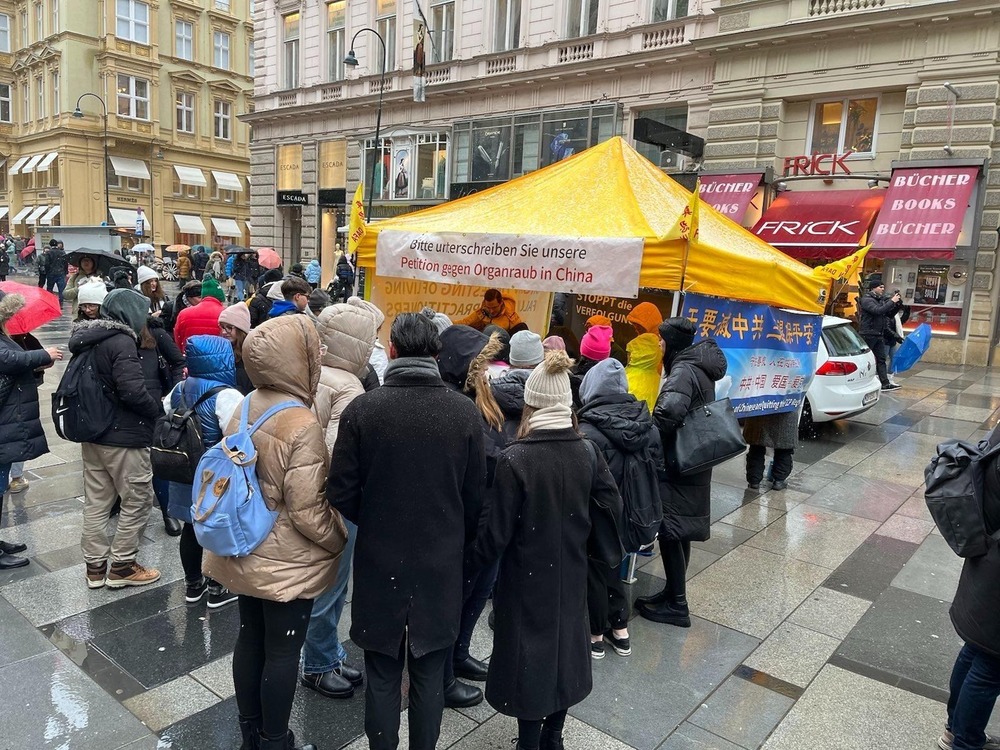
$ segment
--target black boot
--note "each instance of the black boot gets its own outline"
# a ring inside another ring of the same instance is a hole
[[[670,597],[666,587],[658,593],[650,596],[642,597],[635,599],[635,605],[637,610],[642,607],[656,606],[665,602]]]
[[[539,750],[564,750],[563,738],[561,730],[548,729],[543,727],[541,733]]]
[[[466,684],[454,678],[444,689],[445,706],[448,708],[466,708],[478,705],[483,701],[483,693],[479,688]]]
[[[681,594],[659,604],[636,607],[639,615],[646,619],[659,623],[670,624],[678,627],[689,628],[691,624],[688,605],[684,596]]]
[[[240,716],[239,721],[242,737],[242,743],[239,750],[259,750],[260,746],[260,739],[261,717],[255,717],[247,718]]]
[[[181,522],[167,515],[166,509],[162,513],[165,530],[168,536],[175,537],[179,536],[182,532],[183,526]]]
[[[306,744],[299,746],[295,744],[295,738],[292,731],[288,730],[284,738],[272,739],[268,738],[262,734],[260,736],[260,750],[317,750],[316,746],[312,744]]]

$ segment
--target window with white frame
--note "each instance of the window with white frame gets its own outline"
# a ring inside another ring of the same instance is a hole
[[[221,188],[213,176],[213,187],[212,200],[217,202],[228,203],[235,203],[235,190]]]
[[[230,47],[231,39],[230,34],[216,30],[213,34],[213,65],[218,68],[228,70],[230,67]]]
[[[58,118],[61,113],[60,84],[60,73],[57,71],[51,73],[51,78],[52,100],[53,104],[52,111],[54,116]]]
[[[231,0],[214,0],[214,5],[216,9],[225,11],[230,12]]]
[[[506,51],[518,48],[520,43],[521,7],[521,0],[496,0],[495,33],[495,51]]]
[[[174,197],[196,200],[200,200],[201,193],[199,186],[195,185],[182,184],[175,171],[173,178],[173,193]]]
[[[689,14],[689,0],[652,0],[652,5],[651,22],[660,22],[684,17]]]
[[[117,116],[143,120],[149,120],[149,83],[146,79],[120,74],[117,77]]]
[[[596,33],[599,5],[599,0],[568,0],[567,33],[567,38],[586,36]]]
[[[879,97],[868,98],[847,98],[836,100],[815,102],[812,108],[810,123],[810,153],[833,153],[840,154],[850,152],[858,154],[874,154],[876,137]]]
[[[41,40],[45,37],[44,30],[44,7],[41,0],[37,0],[34,4],[35,28],[35,35],[37,40]]]
[[[231,140],[231,103],[223,100],[215,100],[214,105],[214,137],[223,140]]]
[[[30,41],[28,37],[28,16],[27,11],[21,11],[19,14],[21,47],[25,47],[30,45]]]
[[[175,55],[179,58],[187,60],[193,60],[194,56],[193,52],[194,24],[188,21],[179,19],[175,21]]]
[[[26,81],[22,86],[21,106],[22,112],[22,123],[26,125],[29,124],[31,115],[30,110],[30,92],[28,83]]]
[[[195,133],[195,94],[187,92],[178,92],[176,95],[176,128],[178,132],[189,133]]]
[[[10,16],[5,14],[0,14],[0,52],[8,53],[11,52],[10,27]]]
[[[39,76],[35,78],[35,82],[37,102],[37,110],[36,115],[39,120],[44,119],[46,115],[45,88],[43,78]]]
[[[255,40],[249,39],[247,43],[248,53],[248,72],[251,77],[255,76],[256,64]]]
[[[283,16],[283,57],[284,75],[283,80],[285,89],[293,89],[298,86],[299,74],[300,14],[296,12]]]
[[[12,93],[10,84],[0,84],[0,122],[8,123],[12,123]]]
[[[390,71],[395,68],[396,60],[396,0],[378,0],[377,5],[376,31],[381,35],[385,43],[385,70]],[[372,48],[381,52],[381,44]],[[380,73],[382,69],[379,65],[375,70]]]
[[[123,39],[142,44],[149,44],[149,5],[141,0],[117,0],[116,11],[116,36]]]
[[[110,188],[120,190],[126,190],[132,192],[147,192],[146,180],[139,178],[121,176],[116,173],[113,164],[108,160],[107,167],[107,183]]]
[[[344,59],[347,52],[346,47],[346,0],[337,0],[327,4],[327,44],[328,66],[328,80],[333,81],[344,80],[345,76]]]
[[[50,0],[50,9],[51,31],[52,34],[58,34],[60,31],[60,24],[59,5],[61,0]]]
[[[432,28],[432,37],[434,42],[431,52],[431,58],[433,63],[452,61],[454,53],[455,0],[437,0],[430,8],[431,15],[429,21]]]

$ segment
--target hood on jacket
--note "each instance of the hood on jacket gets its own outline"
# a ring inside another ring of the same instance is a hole
[[[626,393],[599,397],[582,407],[577,414],[580,420],[591,425],[597,429],[616,447],[626,453],[634,453],[649,446],[652,440],[652,429],[654,424],[650,413],[644,402],[639,401],[631,394]]]
[[[491,389],[495,399],[503,412],[505,417],[509,419],[520,419],[524,409],[524,394],[526,382],[532,371],[528,369],[512,369],[505,372],[502,376],[491,381]]]
[[[313,258],[308,265],[309,268],[321,268],[320,264],[318,259],[314,258]]]
[[[276,281],[271,284],[267,291],[266,297],[276,302],[284,299],[281,291],[282,281]]]
[[[13,293],[6,293],[0,290],[0,325],[4,325],[25,306],[25,299],[21,294]]]
[[[656,305],[650,302],[643,302],[634,307],[625,320],[644,333],[656,333],[659,325],[663,322],[663,318],[659,310]]]
[[[380,328],[385,322],[385,314],[374,304],[356,296],[352,296],[347,300],[347,304],[361,308],[369,312],[375,320],[376,324],[376,328]]]
[[[231,343],[220,336],[208,335],[194,335],[187,340],[184,351],[189,375],[195,377],[219,382],[231,386],[236,387],[235,362],[235,357]]]
[[[76,354],[94,346],[103,341],[119,334],[127,335],[135,343],[138,339],[137,334],[126,324],[106,319],[97,319],[93,320],[81,320],[72,324],[68,347],[71,354]]]
[[[624,367],[616,360],[609,358],[598,363],[586,373],[581,382],[579,393],[581,402],[585,405],[600,397],[624,394],[628,392],[628,383],[626,379]]]
[[[728,364],[723,353],[714,340],[705,340],[677,352],[670,360],[668,370],[672,370],[677,363],[686,363],[701,369],[714,382],[722,378],[727,372]]]
[[[101,315],[107,318],[127,325],[138,335],[146,323],[149,310],[149,300],[142,294],[132,289],[125,289],[119,288],[111,291],[105,298],[101,305]]]
[[[319,354],[320,338],[312,321],[306,315],[290,315],[267,320],[248,334],[242,349],[243,361],[252,382],[260,389],[268,389],[288,394],[300,400],[307,406],[312,406],[319,382],[321,369]]]
[[[440,335],[442,348],[437,358],[442,379],[448,384],[461,390],[464,386],[472,360],[480,353],[489,340],[488,336],[468,326],[462,325],[453,325],[443,331]]]
[[[370,310],[360,306],[347,303],[340,303],[324,308],[318,315],[315,324],[321,340],[328,347],[321,363],[325,366],[346,371],[360,378],[365,372],[374,347],[377,329],[376,319]]]
[[[645,333],[638,336],[627,344],[628,364],[625,369],[628,385],[628,391],[649,405],[650,411],[654,411],[660,388],[660,377],[663,354],[660,347],[660,336],[650,333]]]
[[[178,257],[186,257],[190,256],[190,249],[186,247],[180,247],[177,252]]]

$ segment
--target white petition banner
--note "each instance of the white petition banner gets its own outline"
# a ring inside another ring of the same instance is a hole
[[[427,233],[384,230],[378,234],[376,257],[377,276],[416,279],[440,283],[478,286],[485,285],[526,290],[631,297],[637,297],[644,242],[642,238],[556,237],[515,234],[444,233]]]

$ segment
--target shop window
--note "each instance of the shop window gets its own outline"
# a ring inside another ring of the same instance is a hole
[[[652,6],[651,21],[653,23],[683,18],[689,14],[689,0],[652,0]]]
[[[344,80],[345,76],[344,59],[347,53],[345,35],[346,0],[339,0],[327,4],[327,38],[328,78],[331,82]]]
[[[596,33],[599,5],[599,0],[568,0],[567,37],[572,38],[590,35]]]
[[[687,107],[661,107],[634,112],[636,118],[647,118],[682,131],[687,131]],[[635,146],[637,151],[662,169],[678,168],[680,157],[676,152],[663,150],[655,145],[636,141]]]
[[[520,45],[521,0],[496,0],[495,31],[495,39],[494,50],[499,52],[517,49]]]
[[[300,32],[300,13],[293,13],[283,16],[283,57],[284,75],[283,80],[285,89],[292,89],[297,88],[299,79],[299,54]]]
[[[10,28],[10,16],[5,14],[0,14],[0,52],[7,53],[11,53]]]
[[[448,154],[448,135],[436,132],[381,139],[377,150],[374,139],[369,139],[364,143],[366,168],[365,179],[370,181],[374,165],[375,196],[383,200],[444,200],[447,196]]]
[[[430,7],[431,14],[430,21],[434,42],[432,53],[432,63],[438,63],[450,61],[454,58],[455,1],[451,0],[439,1]]]
[[[190,61],[194,60],[194,48],[193,44],[194,34],[194,24],[188,21],[178,19],[175,23],[175,55],[179,58]]]
[[[375,24],[376,30],[382,37],[385,43],[385,70],[390,71],[395,69],[396,61],[396,0],[378,0],[377,7],[377,16]],[[373,48],[377,49],[382,45],[377,45]]]
[[[149,5],[139,0],[117,0],[116,11],[116,37],[145,45],[149,43]]]
[[[8,84],[0,84],[0,122],[7,123],[12,123],[12,97],[11,86]],[[6,174],[5,169],[0,171]]]
[[[143,120],[149,120],[149,82],[138,77],[119,74],[117,78],[117,116]]]
[[[970,283],[967,263],[961,262],[941,262],[913,260],[887,261],[883,268],[871,267],[870,272],[881,271],[886,282],[886,294],[890,295],[898,289],[904,304],[910,307],[910,317],[903,327],[906,333],[925,323],[929,324],[936,336],[961,336]]]
[[[879,99],[876,97],[858,99],[847,99],[818,102],[813,105],[810,127],[810,153],[840,153],[852,152],[863,155],[874,155]]]

